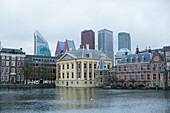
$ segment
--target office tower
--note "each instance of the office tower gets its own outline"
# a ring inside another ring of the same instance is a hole
[[[126,48],[130,50],[131,52],[131,38],[129,33],[121,32],[119,33],[118,34],[118,50],[120,50],[122,48]]]
[[[76,50],[75,47],[74,41],[72,40],[67,40],[67,38],[65,42],[59,41],[58,41],[56,49],[55,56],[60,55],[58,54],[63,54],[68,51],[72,51]]]
[[[83,45],[85,49],[86,48],[86,44],[89,44],[89,49],[95,49],[95,33],[91,30],[85,30],[81,32],[81,43],[80,48],[83,49]]]
[[[48,43],[38,31],[37,29],[34,34],[34,55],[40,55],[47,56],[51,56],[51,51],[50,51]]]
[[[98,33],[98,42],[99,50],[103,50],[101,51],[103,52],[107,55],[106,56],[112,59],[112,67],[114,64],[114,58],[113,43],[113,32],[109,30],[105,29],[101,29],[103,30],[99,30]]]

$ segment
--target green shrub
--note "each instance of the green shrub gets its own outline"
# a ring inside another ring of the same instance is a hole
[[[131,83],[129,87],[134,87]]]
[[[123,87],[121,85],[117,85],[117,87]]]

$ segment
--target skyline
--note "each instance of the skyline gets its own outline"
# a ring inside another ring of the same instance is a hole
[[[92,29],[95,33],[95,45],[97,45],[98,39],[98,31],[102,29],[107,29],[113,31],[113,43],[115,53],[117,52],[118,44],[118,32],[125,32],[130,33],[131,37],[132,45],[132,52],[134,52],[137,45],[138,45],[139,49],[143,50],[147,47],[151,46],[151,49],[157,48],[161,48],[170,44],[170,40],[168,40],[170,36],[170,13],[169,15],[170,6],[169,8],[170,1],[166,0],[162,2],[157,0],[145,1],[127,1],[123,0],[117,1],[106,0],[108,1],[96,0],[91,1],[87,0],[80,1],[76,0],[65,1],[67,0],[59,1],[44,1],[40,2],[39,0],[35,1],[31,0],[27,1],[15,0],[0,0],[0,11],[2,18],[0,18],[0,39],[2,47],[11,48],[23,48],[23,51],[29,54],[34,54],[34,36],[33,34],[37,28],[44,38],[48,41],[51,52],[53,56],[57,45],[57,41],[60,40],[70,39],[75,41],[76,48],[79,48],[81,41],[81,31],[88,29]],[[40,7],[35,7],[38,5]]]

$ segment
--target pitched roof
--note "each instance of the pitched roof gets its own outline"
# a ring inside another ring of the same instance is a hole
[[[160,72],[164,73],[167,72],[168,72],[165,67],[163,67]]]
[[[2,48],[0,52],[1,53],[5,53],[18,54],[26,54],[20,49],[16,49],[6,48]]]
[[[75,50],[74,43],[72,40],[67,40],[69,48],[72,48],[72,50]]]
[[[99,63],[99,65],[97,69],[108,69],[106,64],[104,60],[104,56],[102,52],[101,54],[101,57]]]
[[[92,58],[100,59],[101,52],[96,50],[88,49],[90,50],[84,49],[78,49],[73,51],[68,51],[58,60],[61,60],[67,53],[70,57],[71,56],[74,58],[89,58],[90,56],[89,57],[90,53],[92,54]],[[110,58],[106,56],[106,59],[112,60]]]
[[[64,50],[65,42],[59,41],[60,48],[61,50],[61,54]]]
[[[146,53],[132,54],[126,56],[119,62],[118,63],[118,64],[122,64],[135,63],[149,62],[150,62],[152,58],[152,54],[147,52]]]

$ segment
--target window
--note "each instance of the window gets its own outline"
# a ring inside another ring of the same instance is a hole
[[[15,66],[15,61],[12,61],[11,64],[11,66]]]
[[[86,80],[85,83],[86,84],[87,84]]]
[[[143,70],[143,65],[141,65],[141,70]]]
[[[150,75],[148,73],[147,78],[149,81],[150,79]]]
[[[7,73],[6,75],[6,81],[10,80],[9,79],[9,75]]]
[[[119,80],[121,80],[121,75],[119,75]]]
[[[16,58],[19,60],[20,60],[20,57]]]
[[[158,78],[160,81],[160,74],[158,74]]]
[[[141,80],[143,80],[143,75],[141,75]]]
[[[102,75],[102,71],[100,71],[100,75]]]
[[[94,64],[94,69],[96,69],[96,64]]]
[[[11,68],[11,73],[15,73],[15,68]]]
[[[156,64],[152,64],[152,70],[154,70],[155,72],[156,68]]]
[[[73,82],[70,83],[73,84]]]
[[[161,70],[161,64],[158,64],[158,70]]]
[[[90,81],[90,84],[92,84],[92,81]]]
[[[170,79],[170,72],[169,74],[169,81]]]
[[[138,57],[136,57],[136,62],[138,62]]]
[[[9,69],[10,68],[6,67],[6,73],[9,73]]]
[[[74,73],[72,71],[72,78],[74,78]]]
[[[9,61],[6,61],[6,65],[8,68],[9,64]]]
[[[64,66],[63,64],[63,68],[64,70]]]
[[[156,74],[153,74],[153,80],[157,79],[156,78]]]
[[[5,66],[5,61],[1,61],[2,64],[0,65]]]
[[[64,72],[63,74],[63,79],[64,77]]]
[[[60,64],[59,66],[59,71],[60,69]]]
[[[132,75],[130,75],[130,79],[132,79]]]
[[[121,67],[119,65],[119,71],[121,71]]]
[[[135,65],[135,71],[137,71],[137,65]]]
[[[85,80],[87,76],[86,75],[86,71],[84,74],[84,78]]]
[[[79,84],[79,82],[76,83]]]
[[[18,60],[17,65],[18,66],[20,66],[20,62]]]
[[[72,69],[74,69],[74,64],[72,64]]]
[[[129,67],[129,71],[131,71],[131,64]]]
[[[9,56],[6,56],[6,60],[9,60]]]
[[[69,73],[67,73],[67,78],[69,78]]]
[[[159,61],[159,57],[157,55],[155,58],[155,61]]]
[[[126,66],[124,66],[124,71],[126,71]]]
[[[110,67],[110,65],[108,65],[108,70]]]
[[[90,71],[89,76],[90,80],[92,78],[91,74],[92,75]]]
[[[143,57],[142,55],[142,61],[146,60],[145,59],[144,55]]]
[[[137,74],[136,76],[135,74],[135,79],[138,80]]]
[[[150,70],[150,66],[151,65],[147,64],[147,70]]]
[[[4,67],[1,68],[2,73],[4,73]]]
[[[67,69],[69,69],[69,64],[67,64]]]
[[[126,80],[126,75],[124,75],[124,80]]]
[[[170,67],[170,62],[168,62],[167,64],[167,68],[169,71]]]
[[[79,66],[80,69],[80,64],[78,64]]]
[[[1,81],[4,81],[4,74],[2,74],[1,77]]]
[[[15,60],[15,57],[11,57],[11,60]]]
[[[61,78],[60,72],[59,74],[59,78]]]
[[[17,68],[17,73],[20,73],[20,68]]]
[[[5,58],[5,56],[2,56],[3,61]]]
[[[90,69],[92,67],[90,63],[89,66]]]
[[[86,63],[84,63],[84,68],[86,68]]]
[[[100,78],[100,82],[102,82],[102,78]]]
[[[80,78],[80,72],[78,77]]]
[[[17,75],[17,81],[20,81],[20,75]]]

